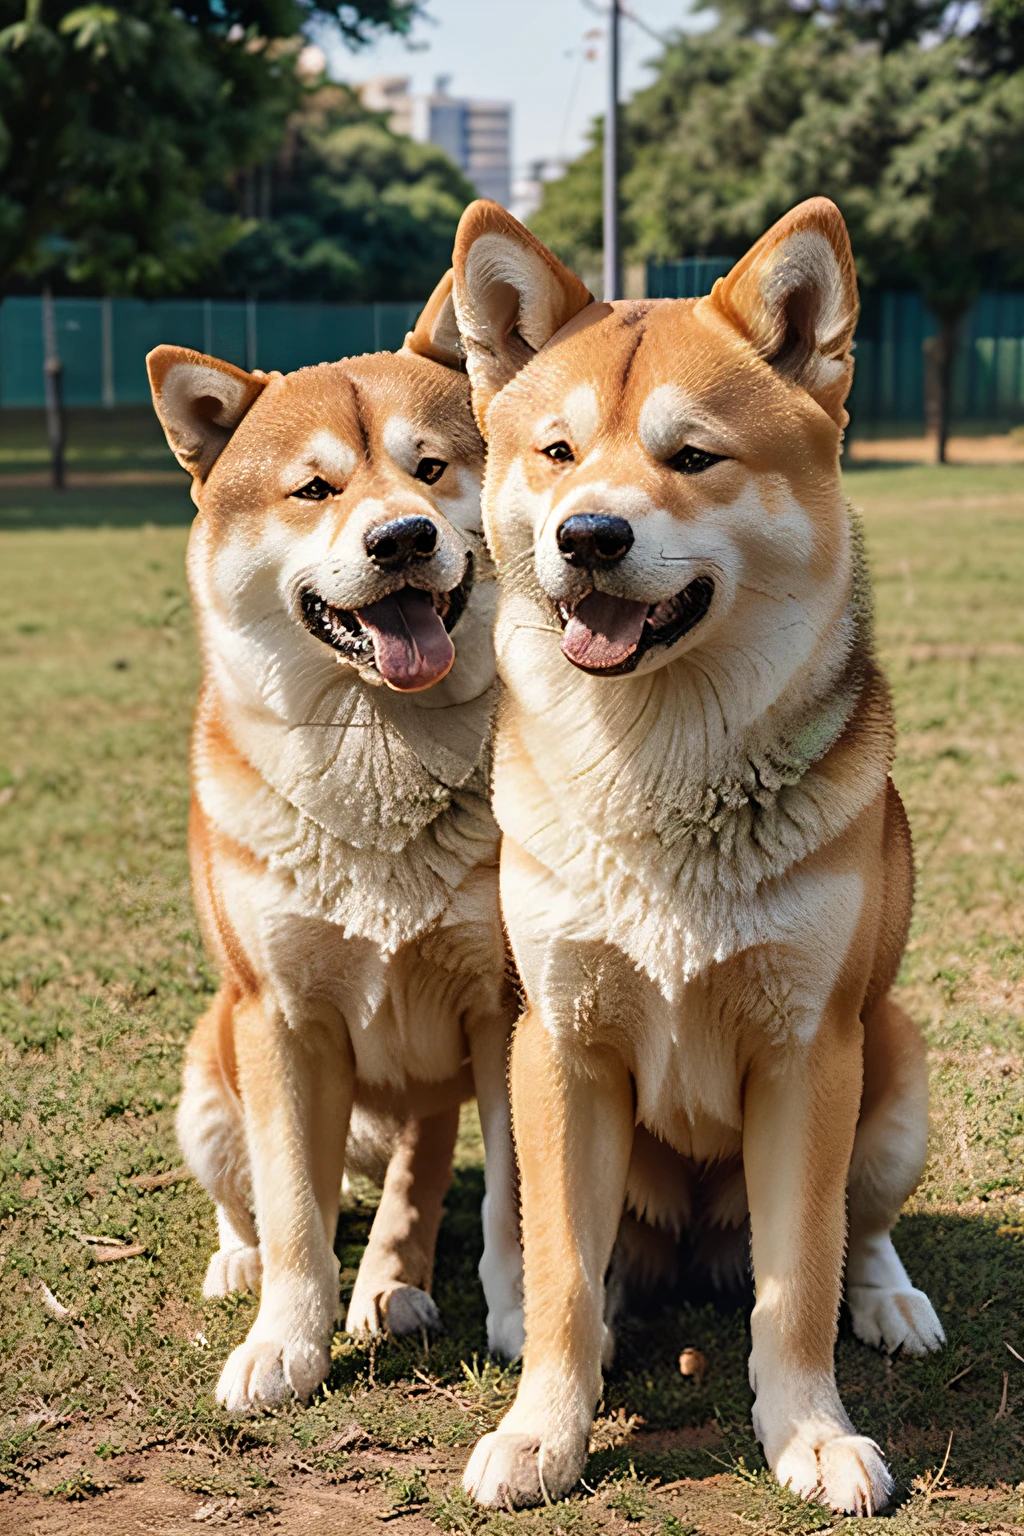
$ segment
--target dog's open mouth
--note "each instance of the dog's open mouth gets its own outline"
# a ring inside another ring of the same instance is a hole
[[[434,592],[406,586],[367,606],[350,610],[332,606],[311,587],[301,593],[302,620],[309,631],[348,660],[363,664],[373,663],[387,686],[402,692],[423,691],[442,679],[450,670],[456,657],[451,633],[464,612],[473,582],[472,556],[468,556],[464,580],[449,592]]]
[[[715,590],[713,577],[701,576],[696,578],[677,594],[656,604],[648,604],[592,590],[571,609],[560,602],[556,608],[565,631],[561,647],[563,654],[581,670],[605,676],[623,675],[634,670],[642,656],[654,646],[670,646],[695,627],[708,612]]]

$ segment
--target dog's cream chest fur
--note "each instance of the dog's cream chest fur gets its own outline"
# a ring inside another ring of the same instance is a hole
[[[535,861],[528,884],[520,871],[505,884],[506,911],[526,989],[550,1028],[628,1041],[640,1122],[690,1157],[712,1159],[738,1150],[744,1048],[754,1022],[759,1036],[783,1043],[811,1042],[861,917],[864,891],[859,873],[818,856],[883,792],[891,754],[886,732],[860,728],[856,761],[832,749],[850,717],[888,719],[885,693],[855,673],[819,707],[801,706],[783,729],[763,727],[709,753],[709,705],[692,676],[682,684],[664,673],[621,683],[572,677],[576,724],[591,753],[585,764],[566,736],[554,748],[546,720],[557,716],[561,657],[547,658],[548,637],[539,621],[519,647],[535,653],[514,675],[531,708],[510,710],[495,764],[495,809],[505,832]],[[632,746],[634,720],[644,732],[646,777],[640,778]],[[787,954],[784,984],[773,976],[770,955]],[[758,999],[756,1021],[736,1008],[744,995]],[[737,987],[737,967],[750,983]]]
[[[194,778],[198,800],[211,821],[260,861],[259,872],[238,871],[227,894],[240,932],[265,959],[284,1016],[309,1019],[311,1006],[336,1011],[347,1021],[361,1081],[382,1082],[402,1076],[436,1081],[457,1074],[465,1052],[452,997],[490,1012],[498,1008],[503,946],[494,873],[499,839],[487,800],[487,748],[462,785],[453,788],[434,777],[371,707],[364,730],[318,731],[311,751],[303,734],[261,720],[246,745],[257,745],[258,772],[232,771],[223,751],[207,751],[208,727],[200,709],[194,746]],[[396,772],[389,777],[381,773],[382,741]],[[268,781],[271,775],[290,786],[287,795]],[[373,734],[372,769],[363,755]],[[232,735],[244,737],[235,714]]]

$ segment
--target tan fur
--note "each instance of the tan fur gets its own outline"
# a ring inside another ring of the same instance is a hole
[[[462,1101],[478,1093],[487,1157],[484,1277],[491,1348],[515,1354],[521,1346],[521,1266],[505,1065],[513,1015],[497,896],[498,834],[488,804],[490,718],[496,693],[490,633],[495,583],[478,525],[482,446],[471,417],[467,382],[434,333],[451,287],[448,279],[400,354],[371,356],[267,378],[179,348],[160,347],[148,358],[155,404],[175,453],[193,473],[197,514],[187,564],[202,648],[203,674],[193,736],[190,856],[197,909],[222,985],[188,1047],[177,1130],[189,1165],[217,1204],[221,1245],[210,1261],[204,1293],[261,1288],[260,1310],[249,1336],[223,1367],[217,1398],[233,1410],[311,1393],[325,1378],[338,1300],[338,1268],[333,1249],[344,1166],[383,1177],[383,1195],[346,1318],[350,1332],[416,1332],[439,1321],[430,1293],[436,1238]],[[368,660],[342,655],[303,622],[303,592],[325,593],[344,610],[361,608],[408,583],[445,593],[465,578],[472,558],[477,579],[453,634],[457,658],[447,675],[423,692],[393,693]],[[438,535],[435,554],[397,572],[372,564],[363,533],[405,513],[430,519]],[[413,477],[420,456],[448,465],[434,486]],[[333,492],[320,501],[297,499],[293,492],[319,475]]]
[[[502,580],[495,643],[506,693],[496,738],[494,802],[502,833],[501,902],[529,1005],[514,1038],[511,1079],[523,1207],[527,1336],[521,1389],[501,1428],[475,1448],[465,1485],[484,1505],[561,1495],[580,1475],[624,1274],[666,1270],[666,1246],[637,1241],[637,1218],[670,1241],[687,1232],[720,1276],[733,1269],[748,1217],[756,1290],[750,1367],[756,1430],[779,1480],[842,1511],[880,1508],[893,1486],[877,1446],[855,1433],[837,1395],[832,1362],[850,1198],[848,1297],[857,1334],[883,1347],[923,1353],[943,1340],[929,1300],[910,1285],[888,1234],[924,1163],[927,1093],[920,1035],[888,998],[909,924],[913,869],[906,820],[888,774],[895,739],[889,694],[872,656],[869,597],[856,528],[842,494],[837,465],[858,303],[849,240],[837,209],[817,198],[783,218],[704,300],[598,304],[503,211],[479,202],[465,212],[456,245],[454,299],[488,454],[483,523]],[[563,653],[573,615],[591,593],[671,637],[642,643],[621,675],[580,670]],[[625,519],[632,541],[578,561],[560,541],[568,517]],[[707,605],[685,632],[656,614],[678,614],[698,590]]]

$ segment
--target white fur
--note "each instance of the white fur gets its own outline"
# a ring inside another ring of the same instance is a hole
[[[662,462],[687,445],[701,448],[705,451],[731,456],[738,450],[732,434],[709,414],[706,407],[675,384],[667,383],[655,387],[644,401],[639,414],[638,431],[643,446],[653,459]]]
[[[792,292],[804,288],[815,291],[821,299],[816,318],[816,340],[819,351],[827,353],[848,324],[850,318],[841,271],[832,244],[824,234],[811,230],[802,230],[789,235],[776,249],[761,284],[762,297],[770,309],[780,307]]]
[[[512,472],[497,492],[498,511],[540,524],[535,562],[542,587],[552,590],[570,569],[558,555],[554,531],[564,516],[596,495],[605,507],[629,514],[637,542],[602,587],[655,602],[706,569],[715,572],[716,596],[709,616],[663,658],[623,680],[587,678],[570,668],[558,650],[558,628],[547,602],[532,584],[511,579],[498,620],[497,643],[507,680],[524,706],[519,718],[523,744],[561,788],[557,807],[539,786],[530,796],[498,760],[494,804],[502,828],[560,878],[578,933],[606,931],[669,997],[706,963],[739,951],[770,931],[772,901],[762,882],[776,879],[855,816],[882,788],[888,762],[866,763],[856,783],[837,789],[820,781],[811,765],[790,783],[776,766],[773,737],[837,732],[853,700],[833,690],[853,637],[853,620],[844,610],[851,581],[851,549],[840,552],[827,579],[813,571],[814,536],[808,515],[789,498],[776,513],[765,508],[753,487],[726,508],[710,508],[691,521],[676,520],[634,488],[587,487],[552,508],[527,492],[522,475]],[[758,807],[752,774],[776,796],[777,812]],[[574,730],[552,729],[571,701]],[[808,716],[807,698],[824,697],[819,716]],[[793,890],[781,894],[782,912],[792,911]],[[664,665],[686,651],[688,665]],[[756,841],[750,834],[755,809],[759,817]]]
[[[288,494],[306,484],[317,475],[321,476],[337,489],[341,489],[354,470],[357,460],[356,449],[329,431],[321,430],[312,435],[302,452],[282,469],[279,479],[282,491]]]
[[[450,466],[437,484],[435,492],[445,515],[457,528],[480,539],[482,528],[480,505],[481,477],[467,467]],[[489,562],[481,541],[474,543],[474,551],[479,560]]]
[[[222,781],[200,756],[194,762],[196,790],[205,809],[217,823],[289,880],[294,892],[278,910],[336,922],[346,937],[363,937],[391,952],[439,918],[466,874],[495,841],[486,799],[486,737],[492,704],[493,659],[482,669],[471,642],[457,657],[452,679],[423,695],[398,695],[382,688],[367,689],[358,672],[298,625],[288,598],[302,571],[323,567],[327,537],[321,528],[303,539],[270,529],[257,555],[239,538],[208,554],[198,526],[189,558],[193,584],[201,598],[208,664],[222,696],[232,701],[234,736],[259,774],[248,787]],[[434,710],[448,702],[443,735],[433,726]],[[475,687],[469,698],[461,687],[463,671]],[[381,779],[380,763],[390,764],[390,775]],[[445,699],[432,697],[448,685]]]
[[[245,394],[244,382],[218,369],[192,362],[176,364],[169,369],[163,379],[160,392],[161,418],[170,433],[189,438],[195,433],[194,402],[201,398],[213,398],[222,404],[217,420],[218,425],[235,425],[233,417],[243,402]]]
[[[564,401],[562,412],[571,441],[578,452],[586,451],[598,429],[600,412],[596,391],[590,384],[582,383],[573,388]]]
[[[787,299],[798,290],[812,291],[818,297],[812,355],[801,370],[801,382],[811,391],[825,388],[840,378],[848,366],[847,357],[832,355],[850,326],[851,316],[841,270],[832,245],[824,234],[811,230],[802,230],[788,236],[775,250],[761,279],[760,290],[767,313],[767,332],[759,339],[770,356],[784,342]]]
[[[487,233],[475,241],[466,262],[466,292],[484,297],[495,285],[506,284],[516,289],[519,296],[519,315],[516,327],[529,346],[537,351],[560,326],[556,305],[559,296],[550,281],[550,270],[540,255],[505,234]],[[461,330],[464,336],[487,341],[491,340],[491,327],[486,306],[478,301],[472,307],[456,295],[455,302]]]
[[[422,431],[415,424],[400,416],[392,415],[386,422],[383,429],[382,440],[386,451],[396,465],[410,475],[414,473],[422,457],[424,457]],[[427,455],[434,457],[443,457],[443,455]]]

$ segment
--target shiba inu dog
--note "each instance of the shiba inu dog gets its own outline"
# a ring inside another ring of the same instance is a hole
[[[383,1176],[383,1196],[346,1317],[348,1331],[408,1333],[439,1322],[429,1285],[461,1103],[477,1092],[487,1157],[483,1275],[491,1349],[517,1355],[521,1346],[521,1261],[505,1062],[514,1009],[507,983],[497,889],[498,833],[489,808],[489,737],[495,690],[492,629],[495,583],[478,524],[483,454],[458,353],[448,276],[400,351],[267,376],[168,345],[147,358],[155,406],[173,451],[192,476],[197,511],[187,563],[204,664],[193,738],[190,858],[200,923],[223,980],[188,1047],[177,1131],[190,1168],[216,1202],[220,1243],[207,1268],[205,1295],[261,1288],[257,1321],[222,1369],[217,1400],[235,1411],[311,1392],[325,1379],[340,1291],[333,1246],[344,1167]]]
[[[925,1162],[927,1082],[922,1038],[889,996],[904,945],[912,900],[911,840],[889,773],[895,736],[889,694],[873,657],[869,590],[856,526],[840,488],[839,459],[858,299],[849,239],[837,208],[817,198],[789,213],[700,301],[598,303],[554,257],[497,205],[476,202],[464,213],[455,250],[455,301],[478,420],[488,445],[483,527],[499,568],[498,670],[507,690],[496,734],[494,807],[502,832],[502,910],[529,1004],[514,1037],[511,1077],[525,1251],[526,1347],[519,1395],[499,1429],[475,1447],[465,1485],[486,1506],[562,1495],[580,1476],[601,1379],[607,1275],[621,1221],[674,1234],[695,1227],[749,1239],[756,1289],[750,1363],[754,1426],[775,1476],[800,1494],[852,1513],[880,1508],[893,1487],[878,1446],[855,1432],[836,1391],[833,1358],[849,1207],[847,1294],[856,1333],[869,1343],[914,1354],[938,1348],[944,1335],[928,1298],[911,1284],[888,1235]]]

